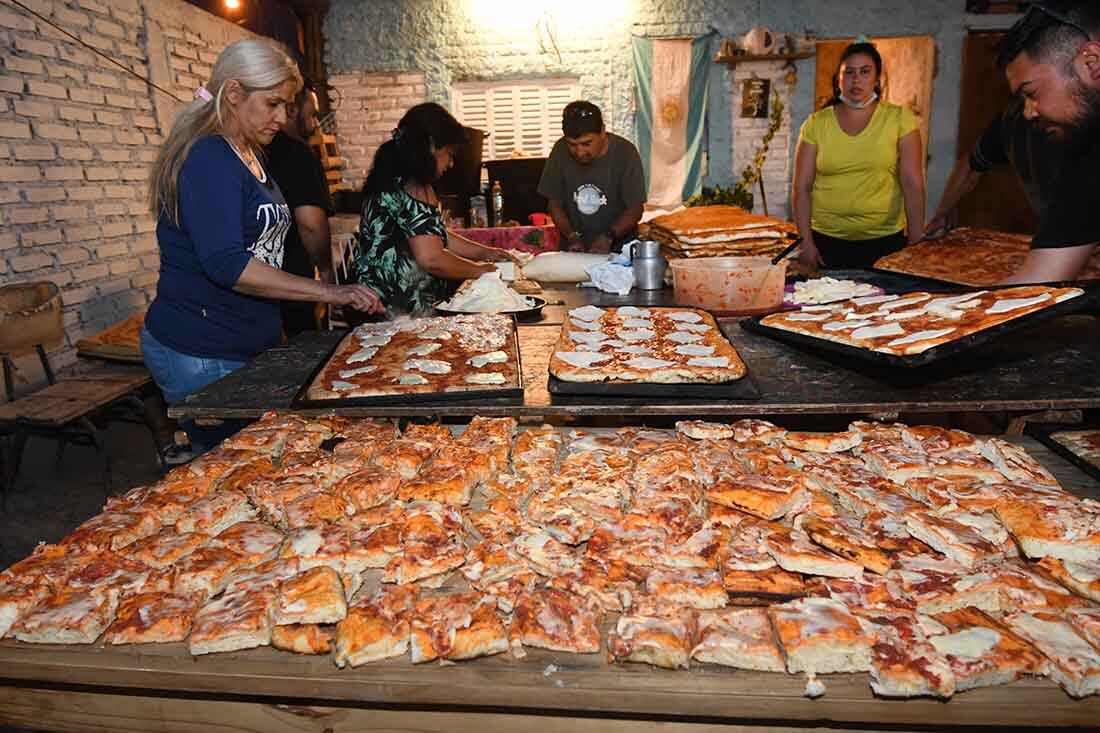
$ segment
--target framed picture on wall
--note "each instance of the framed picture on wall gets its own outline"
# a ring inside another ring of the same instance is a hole
[[[769,111],[770,87],[770,80],[753,78],[744,80],[742,87],[741,118],[767,118]]]

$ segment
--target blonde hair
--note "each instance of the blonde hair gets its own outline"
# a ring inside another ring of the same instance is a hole
[[[181,169],[194,143],[202,137],[219,133],[224,129],[223,101],[226,83],[231,80],[237,80],[248,94],[275,88],[289,80],[294,80],[299,89],[302,83],[302,77],[294,61],[274,43],[262,40],[246,39],[234,43],[223,50],[215,63],[210,81],[204,87],[210,93],[189,103],[177,115],[170,133],[161,146],[150,173],[148,196],[148,207],[155,218],[166,212],[174,223],[179,224],[178,195],[178,181]]]

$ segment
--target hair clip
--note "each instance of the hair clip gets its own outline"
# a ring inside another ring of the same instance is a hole
[[[207,103],[213,101],[213,96],[205,87],[200,85],[195,92],[195,98],[203,101]]]
[[[400,141],[403,135],[403,131],[399,128],[394,128],[391,133],[391,136],[394,141]]]

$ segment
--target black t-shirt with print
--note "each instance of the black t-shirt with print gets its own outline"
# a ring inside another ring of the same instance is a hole
[[[332,216],[334,212],[324,171],[319,160],[308,143],[280,131],[266,149],[268,166],[283,193],[291,212],[301,206],[315,206],[324,210],[328,216]],[[284,251],[283,271],[312,278],[314,273],[314,267],[302,241],[296,222],[292,216],[290,231],[287,235]]]
[[[617,135],[609,133],[607,153],[586,166],[577,163],[569,152],[565,138],[559,139],[553,148],[545,166],[538,187],[538,192],[549,199],[562,202],[568,213],[571,224],[586,245],[610,229],[626,209],[646,201],[646,189],[643,169],[638,151],[631,142]]]
[[[1014,103],[992,123],[980,139],[970,155],[970,167],[977,172],[985,172],[997,165],[1011,163],[1019,176],[1035,211],[1039,222],[1032,240],[1032,249],[1069,247],[1100,243],[1100,186],[1095,185],[1095,173],[1100,167],[1100,142],[1093,142],[1081,148],[1071,150],[1049,139],[1045,132],[1024,117],[1021,103]]]

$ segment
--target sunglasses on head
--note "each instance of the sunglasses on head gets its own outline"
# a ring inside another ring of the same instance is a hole
[[[1032,2],[1028,7],[1023,19],[1019,22],[1025,22],[1035,14],[1043,15],[1056,22],[1070,27],[1080,32],[1088,39],[1092,40],[1092,34],[1087,30],[1078,22],[1073,20],[1064,13],[1053,9],[1049,7],[1043,2]]]

